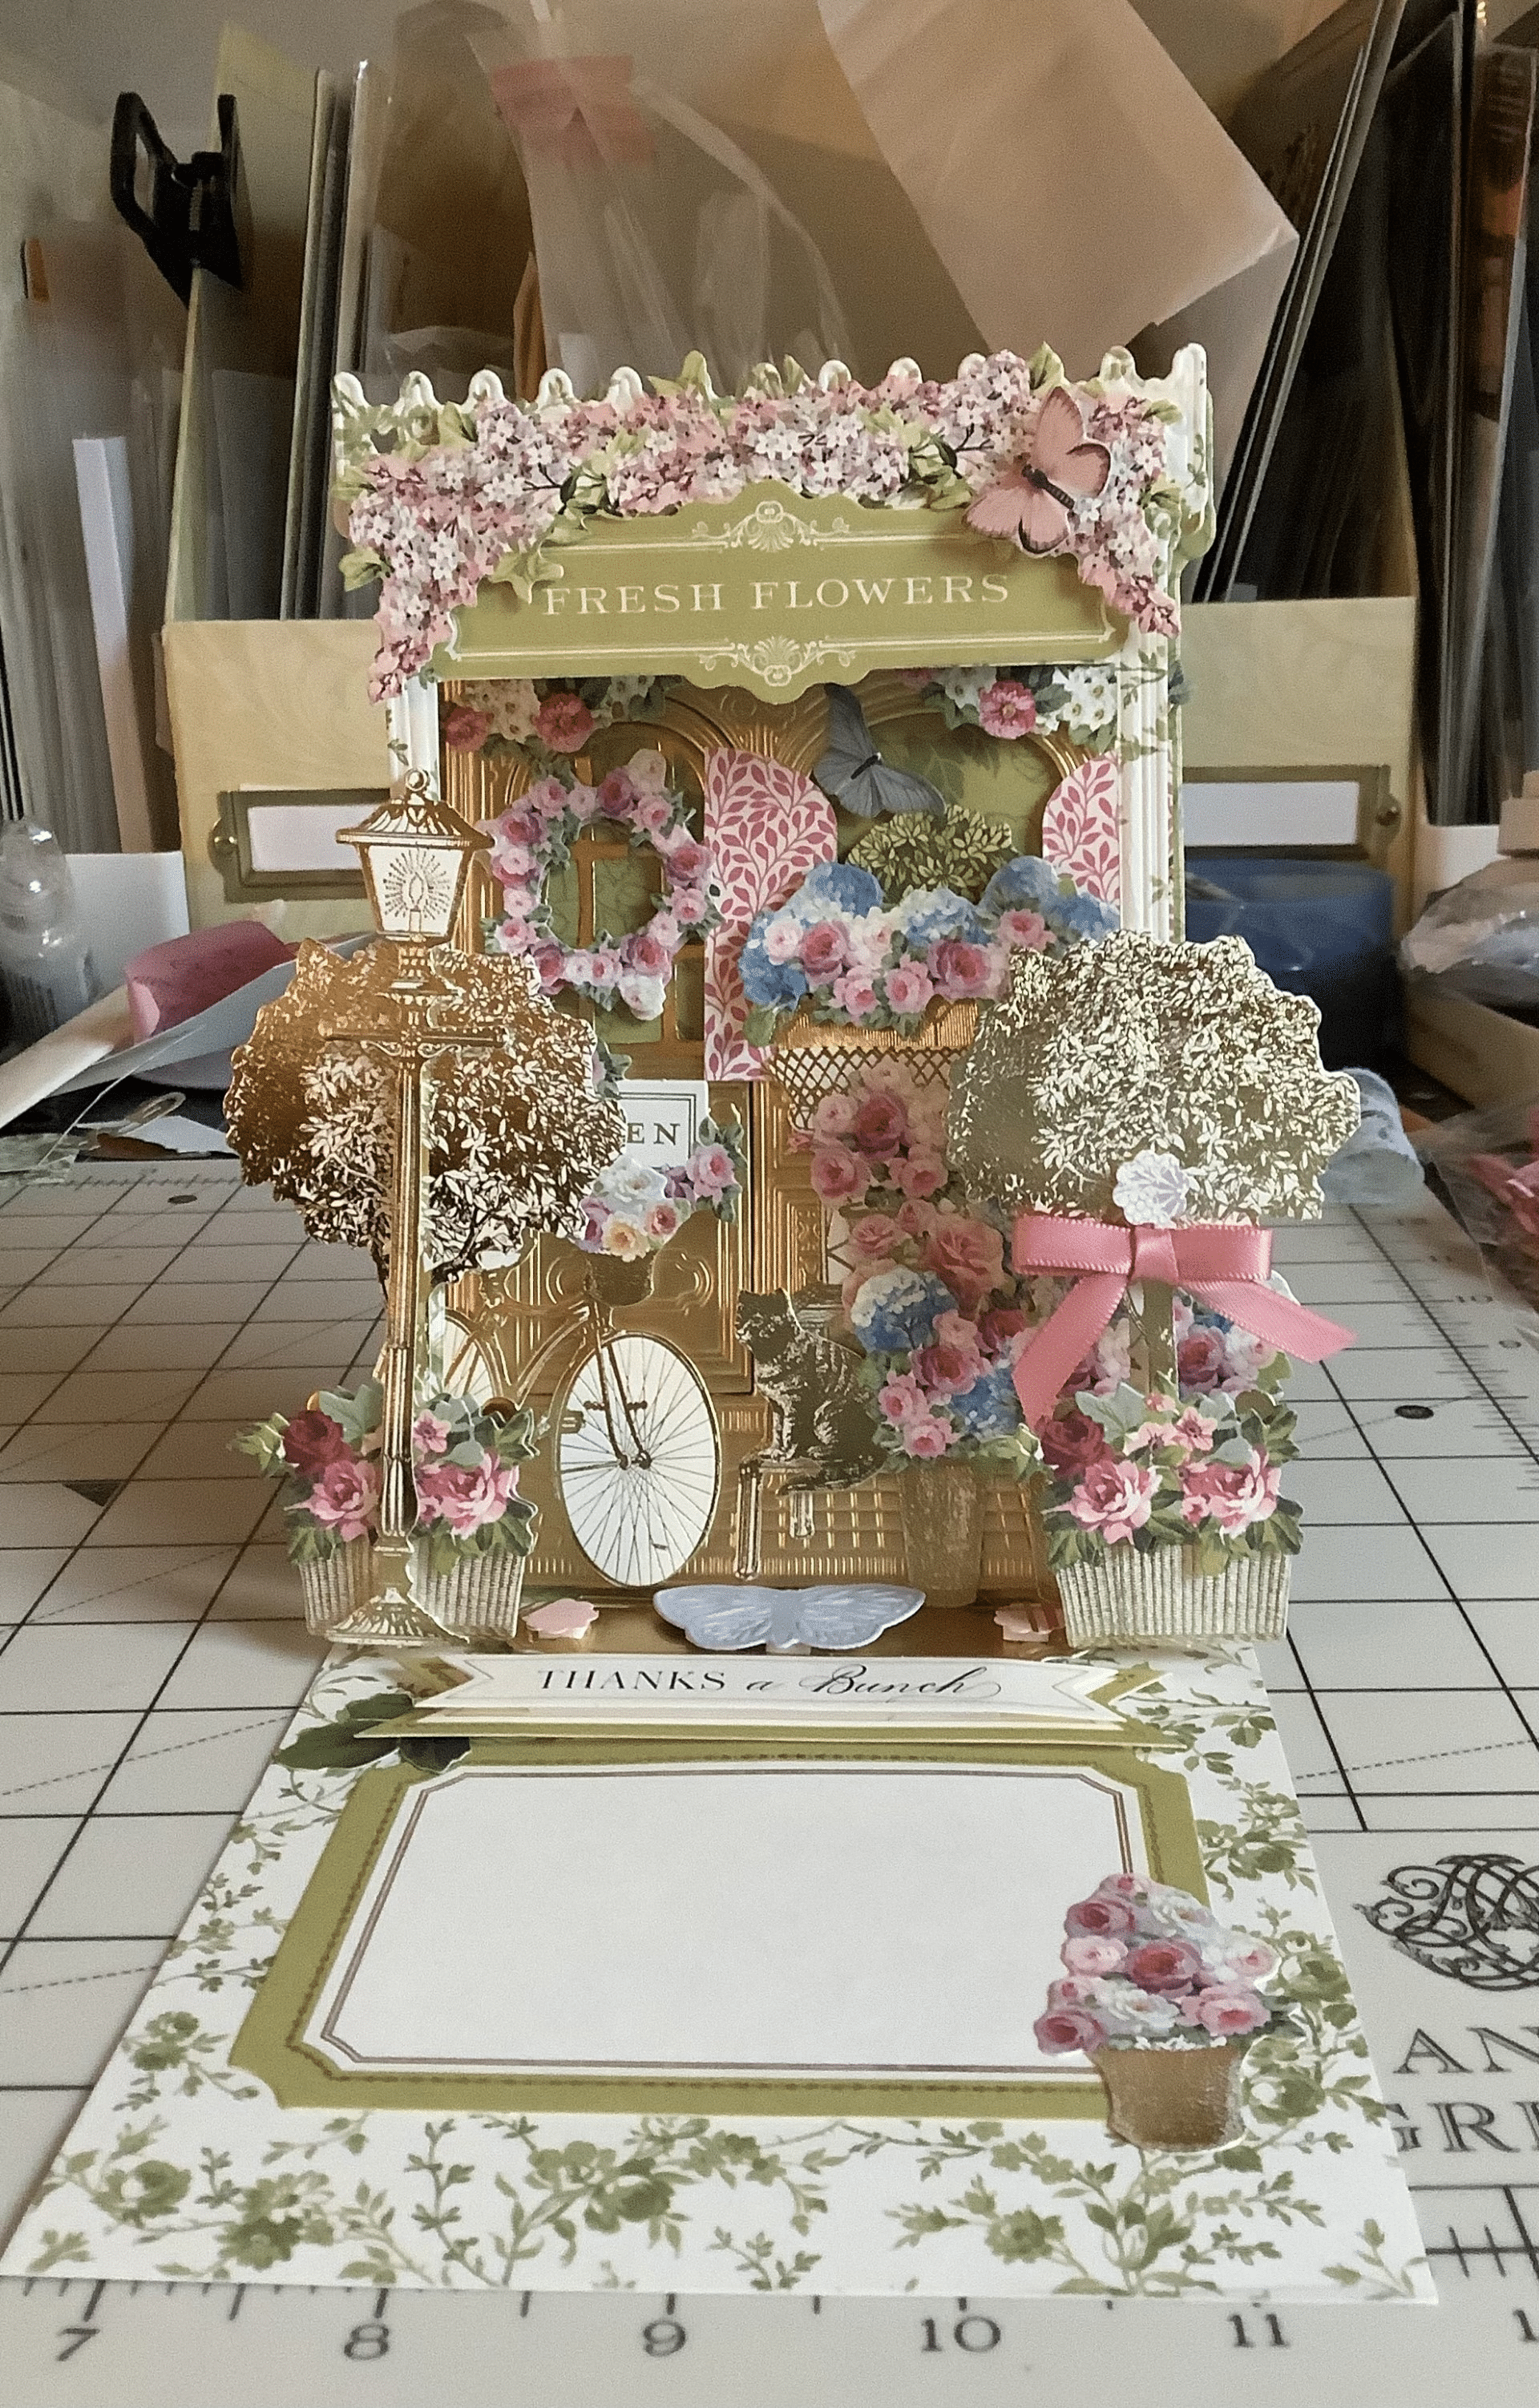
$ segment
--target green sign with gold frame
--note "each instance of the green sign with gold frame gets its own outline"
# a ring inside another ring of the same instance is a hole
[[[816,682],[854,682],[873,669],[1041,659],[1069,664],[1109,658],[1123,647],[1128,625],[1067,557],[1037,558],[971,528],[960,511],[868,507],[845,497],[804,498],[778,482],[758,482],[729,502],[691,504],[670,515],[594,522],[580,544],[547,548],[544,580],[522,601],[510,584],[489,581],[457,615],[455,640],[434,658],[433,675],[474,679],[674,674],[700,685],[733,684],[772,701],[789,701]]]

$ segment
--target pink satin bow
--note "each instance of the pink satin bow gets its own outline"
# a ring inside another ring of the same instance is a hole
[[[1049,1418],[1064,1383],[1105,1330],[1130,1282],[1158,1281],[1199,1297],[1252,1335],[1302,1360],[1317,1361],[1353,1341],[1352,1332],[1270,1288],[1271,1232],[1249,1226],[1202,1225],[1182,1229],[1118,1226],[1089,1220],[1026,1213],[1014,1224],[1012,1256],[1016,1272],[1074,1275],[1075,1285],[1046,1324],[1031,1337],[1015,1364],[1014,1383],[1028,1425],[1035,1431]]]

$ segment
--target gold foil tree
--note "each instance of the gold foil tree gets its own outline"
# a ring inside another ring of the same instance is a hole
[[[383,1398],[381,1503],[370,1609],[337,1627],[336,1637],[408,1641],[444,1637],[412,1594],[410,1539],[416,1517],[410,1444],[417,1380],[425,1359],[426,1297],[433,1280],[518,1256],[537,1233],[579,1234],[582,1198],[624,1141],[622,1112],[595,1088],[593,1039],[586,1024],[544,1003],[525,961],[466,955],[449,942],[471,856],[488,840],[429,792],[426,777],[414,772],[405,789],[343,838],[358,844],[380,935],[386,939],[345,962],[317,942],[302,945],[290,987],[260,1014],[251,1041],[237,1053],[225,1109],[230,1136],[247,1176],[296,1205],[311,1236],[369,1248],[386,1283],[387,1326],[380,1370]]]

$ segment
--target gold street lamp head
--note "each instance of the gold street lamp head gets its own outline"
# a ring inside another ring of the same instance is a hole
[[[359,852],[371,909],[381,933],[392,939],[435,943],[451,938],[473,856],[490,851],[490,838],[433,793],[425,771],[410,771],[400,795],[392,796],[357,827],[338,832],[337,841],[354,845]]]

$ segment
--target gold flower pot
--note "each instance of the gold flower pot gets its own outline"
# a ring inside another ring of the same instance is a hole
[[[979,1026],[979,1004],[970,1000],[948,1002],[936,998],[927,1010],[919,1033],[910,1037],[896,1030],[816,1022],[805,1009],[799,1009],[775,1037],[768,1050],[767,1069],[789,1098],[794,1125],[805,1131],[820,1101],[844,1089],[857,1071],[896,1057],[921,1084],[945,1083],[954,1064],[972,1045]]]
[[[1107,2096],[1109,2128],[1114,2134],[1141,2148],[1207,2151],[1241,2138],[1240,2085],[1244,2043],[1232,2042],[1205,2045],[1150,2045],[1105,2046],[1091,2055]]]
[[[980,1581],[983,1529],[983,1498],[971,1463],[955,1457],[908,1463],[899,1475],[908,1584],[924,1589],[928,1606],[961,1609],[975,1602]]]

